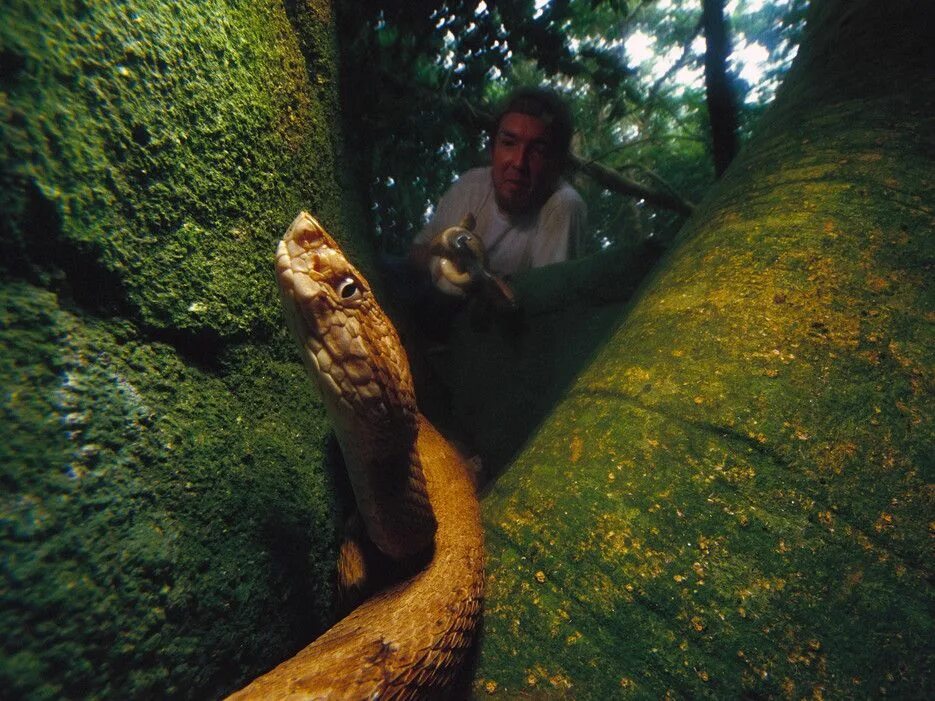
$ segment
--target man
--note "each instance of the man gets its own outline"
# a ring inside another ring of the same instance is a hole
[[[464,305],[463,291],[437,283],[431,287],[425,283],[433,256],[432,243],[444,230],[461,224],[469,214],[476,220],[472,233],[484,243],[490,273],[505,278],[530,269],[567,260],[578,242],[585,223],[586,207],[580,195],[560,177],[568,159],[572,130],[571,110],[551,91],[525,87],[511,94],[499,112],[491,135],[491,166],[466,171],[440,199],[430,222],[415,238],[408,259],[423,282],[412,304],[413,317],[426,343],[426,355],[437,360],[428,364],[421,397],[429,397],[436,413],[451,415],[451,369],[438,352],[445,349],[453,317]],[[465,455],[470,455],[470,438],[460,429],[447,425],[448,433],[462,438]],[[484,482],[479,456],[470,459],[478,471],[476,482]]]
[[[427,270],[431,258],[430,245],[434,237],[447,228],[458,224],[470,212],[476,219],[474,233],[486,247],[490,272],[508,277],[525,270],[568,260],[585,224],[586,207],[580,195],[560,177],[568,159],[572,130],[571,112],[560,98],[550,91],[537,88],[521,88],[512,93],[498,114],[491,138],[491,166],[470,170],[461,176],[439,201],[431,221],[417,236],[410,251],[409,259],[418,269]]]

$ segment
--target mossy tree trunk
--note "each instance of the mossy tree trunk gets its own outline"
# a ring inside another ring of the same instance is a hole
[[[327,0],[229,2],[225,0],[49,3],[5,1],[0,32],[0,132],[4,149],[0,180],[2,285],[0,289],[0,548],[0,694],[5,698],[208,698],[233,689],[301,646],[330,622],[334,540],[331,483],[321,470],[329,426],[284,328],[271,268],[275,243],[300,208],[310,209],[365,262],[366,241],[355,242],[341,182],[333,17]]]
[[[810,11],[807,36],[788,79],[756,135],[692,219],[600,353],[485,499],[489,593],[475,692],[573,698],[658,697],[929,697],[932,690],[931,536],[933,465],[933,207],[932,162],[935,106],[934,9],[933,3],[816,0]]]

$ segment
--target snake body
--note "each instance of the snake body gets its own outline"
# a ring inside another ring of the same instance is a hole
[[[480,621],[483,594],[483,539],[474,487],[463,459],[417,410],[407,358],[393,326],[375,300],[366,279],[347,261],[340,247],[312,216],[302,211],[294,221],[277,249],[277,276],[287,320],[301,346],[304,361],[321,394],[335,428],[366,533],[381,552],[397,562],[421,556],[427,563],[410,577],[373,596],[296,654],[233,695],[233,699],[414,699],[442,697],[462,666]]]

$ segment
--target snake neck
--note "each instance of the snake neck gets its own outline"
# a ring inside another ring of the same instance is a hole
[[[418,411],[407,357],[394,327],[376,301],[365,278],[347,261],[337,244],[313,218],[302,212],[289,228],[277,251],[277,277],[287,321],[300,345],[304,362],[325,404],[343,452],[350,482],[368,536],[383,553],[396,560],[430,549],[437,524],[427,496],[424,470],[415,447]]]
[[[343,454],[356,505],[368,535],[377,548],[393,560],[403,560],[425,552],[432,545],[437,523],[427,492],[426,479],[416,443],[417,433],[416,416],[408,413],[398,421],[390,422],[378,428],[356,422],[354,426],[336,426],[336,435]]]

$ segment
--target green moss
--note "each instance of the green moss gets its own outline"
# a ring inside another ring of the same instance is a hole
[[[97,698],[208,697],[232,690],[313,638],[330,620],[335,531],[333,487],[324,469],[328,424],[284,329],[271,269],[274,244],[299,209],[314,211],[344,241],[355,235],[339,184],[335,48],[327,5],[268,2],[6,3],[1,31],[0,136],[6,149],[0,173],[0,248],[5,280],[0,288],[2,404],[0,534],[4,554],[0,589],[0,681],[10,698]],[[348,246],[362,259],[363,243]]]
[[[310,15],[302,26],[317,28],[318,62],[307,64],[289,20],[280,3],[212,3],[110,3],[86,5],[73,14],[60,5],[17,3],[6,12],[1,42],[14,71],[3,99],[3,140],[14,148],[2,175],[16,197],[28,188],[40,209],[57,213],[61,231],[43,234],[89,255],[97,272],[119,277],[121,298],[148,327],[195,333],[208,329],[222,337],[241,336],[260,327],[267,332],[280,324],[268,262],[275,242],[299,208],[314,211],[342,236],[340,193],[336,184],[334,66],[328,27]],[[17,252],[20,263],[43,268],[57,255],[41,246],[28,213],[12,225],[4,245]]]
[[[128,324],[88,320],[60,310],[53,294],[18,284],[3,291],[4,388],[3,473],[4,606],[2,612],[4,686],[18,696],[204,695],[230,688],[242,675],[262,671],[269,654],[283,656],[326,624],[332,602],[329,587],[334,537],[330,484],[319,470],[326,433],[323,413],[294,365],[245,348],[231,354],[233,370],[221,379],[185,365],[168,346],[138,342]]]

